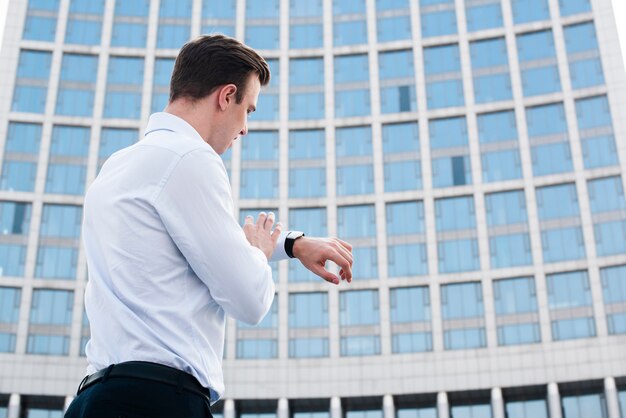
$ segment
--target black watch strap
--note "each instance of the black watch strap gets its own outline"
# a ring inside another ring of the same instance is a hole
[[[299,231],[290,231],[287,235],[285,239],[284,248],[286,253],[290,258],[294,258],[293,251],[294,244],[296,240],[306,235],[303,232]]]

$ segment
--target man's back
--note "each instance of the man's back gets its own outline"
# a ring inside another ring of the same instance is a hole
[[[183,121],[171,115],[158,114],[148,127],[146,138],[134,145],[115,154],[107,161],[86,195],[83,234],[90,270],[90,280],[86,294],[86,306],[92,329],[92,335],[86,351],[90,366],[88,372],[92,373],[109,365],[131,360],[149,361],[171,366],[194,375],[202,385],[219,393],[223,391],[221,371],[224,325],[224,310],[221,305],[230,306],[229,294],[244,295],[247,289],[228,288],[229,277],[220,274],[229,266],[229,254],[222,253],[216,243],[229,234],[243,234],[232,216],[232,203],[227,176],[220,158],[208,145],[188,131]],[[239,237],[252,258],[253,269],[234,273],[249,276],[250,284],[256,283],[264,297],[251,308],[264,314],[271,303],[274,291],[270,270],[260,251],[249,246],[243,237]],[[205,235],[196,234],[198,242],[187,231],[198,227]],[[234,311],[233,316],[246,320],[245,313]],[[190,264],[195,260],[202,264],[195,270]]]

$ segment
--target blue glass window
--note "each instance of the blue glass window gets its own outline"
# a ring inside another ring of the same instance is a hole
[[[35,289],[33,292],[29,323],[29,329],[26,352],[30,354],[67,355],[69,351],[70,332],[72,316],[72,310],[74,302],[74,296],[72,291],[41,289]]]
[[[155,58],[152,96],[151,111],[153,113],[162,111],[167,106],[169,99],[169,90],[170,81],[175,62],[175,59],[163,58]]]
[[[363,127],[337,128],[336,135],[337,195],[343,196],[347,195],[370,194],[374,192],[374,183],[371,126]]]
[[[432,175],[433,187],[437,188],[466,185],[472,183],[468,143],[467,123],[464,117],[455,117],[457,118],[438,119],[429,121],[430,144],[432,163]]]
[[[251,199],[274,198],[278,197],[278,132],[274,131],[256,131],[249,134],[242,142],[241,174],[240,187],[240,197],[243,199]]]
[[[517,36],[517,41],[518,57],[520,64],[523,92],[526,97],[534,96],[552,93],[560,91],[561,87],[553,36],[551,31],[545,31],[528,33]],[[519,1],[523,8],[529,9],[524,1]]]
[[[45,191],[51,193],[80,195],[84,194],[87,160],[89,152],[90,134],[90,129],[85,127],[69,126],[57,126],[53,126]]]
[[[604,78],[601,61],[596,32],[592,22],[585,23],[564,27],[564,35],[569,64],[571,83],[573,89],[579,89],[604,84]]]
[[[513,15],[514,24],[520,24],[524,23],[550,19],[550,14],[547,0],[511,0],[511,4]]]
[[[270,69],[271,77],[269,85],[263,87],[259,96],[257,104],[257,110],[248,117],[257,120],[272,120],[277,121],[279,117],[279,92],[280,80],[279,63],[278,59],[268,59],[267,63]]]
[[[99,45],[100,43],[102,28],[102,22],[104,10],[104,0],[71,0],[70,5],[65,37],[65,43],[71,44],[94,45]]]
[[[381,108],[381,113],[393,113],[417,111],[417,102],[415,89],[413,56],[412,51],[408,50],[401,51],[381,52],[379,55],[379,64],[380,86]]]
[[[308,119],[324,119],[325,113],[324,78],[324,67],[323,58],[290,59],[289,114],[289,120]]]
[[[92,116],[94,105],[94,95],[98,69],[98,57],[89,55],[68,54],[64,54],[62,61],[59,88],[56,105],[56,114],[60,115],[77,116]]]
[[[367,44],[366,6],[366,0],[333,0],[333,42],[334,46],[340,46],[360,44]]]
[[[139,138],[139,132],[135,129],[111,128],[102,128],[98,154],[98,172],[104,163],[114,152],[127,147],[135,143]]]
[[[353,256],[354,262],[352,271],[354,280],[377,278],[378,274],[377,265],[376,242],[376,219],[374,205],[362,205],[360,206],[350,206],[338,207],[337,211],[338,223],[338,235],[349,242],[353,243]]]
[[[450,406],[450,416],[454,418],[492,418],[491,404],[487,403],[485,404],[454,405]]]
[[[233,37],[235,36],[236,16],[236,0],[202,0],[202,34],[221,33]]]
[[[526,115],[528,134],[530,142],[533,173],[535,177],[572,171],[573,167],[569,141],[567,122],[564,108],[562,103],[551,104],[526,108]]]
[[[606,402],[604,394],[599,393],[597,394],[585,394],[569,396],[563,396],[561,400],[563,413],[563,418],[607,418],[608,416]]]
[[[498,344],[503,345],[510,345],[536,343],[541,342],[537,300],[534,279],[529,277],[498,280],[493,282]]]
[[[382,127],[383,152],[384,170],[384,187],[386,192],[400,191],[422,189],[422,183],[419,136],[418,124],[414,122],[408,123],[386,124]]]
[[[403,0],[391,1],[385,0],[376,0],[377,32],[378,43],[409,39],[411,38],[411,26],[409,0]]]
[[[111,41],[111,46],[146,48],[149,12],[150,4],[150,0],[138,0],[132,1],[120,0],[116,0],[114,18]]]
[[[540,222],[544,262],[552,262],[581,259],[585,257],[585,249],[580,220],[577,194],[575,184],[563,184],[538,188],[536,192],[539,220]],[[555,219],[561,222],[554,223]]]
[[[263,359],[276,358],[278,355],[278,298],[275,297],[269,311],[260,323],[255,326],[248,325],[237,320],[237,341],[236,358],[241,359]]]
[[[367,55],[348,55],[335,57],[334,66],[335,98],[335,117],[365,116],[370,114],[369,67],[368,59]]]
[[[480,264],[476,231],[475,212],[473,198],[469,196],[451,198],[437,199],[435,205],[439,273],[452,273],[464,271],[471,271],[480,269]]]
[[[314,197],[321,197],[326,195],[326,161],[325,134],[324,130],[303,130],[301,131],[290,131],[289,138],[289,197],[293,198]]]
[[[23,35],[23,39],[27,40],[46,41],[52,42],[55,40],[56,26],[59,8],[60,0],[49,0],[45,1],[35,0],[29,0]]]
[[[470,282],[466,283],[460,283],[441,285],[441,303],[444,337],[444,349],[449,350],[479,348],[486,346],[486,336],[485,332],[483,300],[481,283],[476,282]],[[458,319],[465,319],[466,325]]]
[[[508,418],[549,418],[547,404],[545,399],[536,399],[534,400],[530,400],[510,401],[505,403],[506,413]]]
[[[593,337],[596,335],[591,293],[587,271],[576,271],[565,273],[552,274],[546,276],[551,322],[552,336],[555,341],[562,340]]]
[[[392,353],[401,353],[432,351],[432,338],[429,288],[425,286],[419,287],[397,288],[390,290],[390,312],[392,339]]]
[[[532,265],[532,257],[527,218],[524,191],[510,191],[490,194],[485,195],[485,203],[489,236],[491,268],[501,268],[528,265]]]
[[[582,149],[585,168],[590,169],[601,167],[617,165],[618,161],[617,152],[613,130],[611,114],[608,101],[606,96],[598,96],[576,100],[576,110],[577,120]]]
[[[42,126],[37,124],[10,122],[8,126],[8,132],[5,144],[4,157],[0,186],[1,190],[18,191],[34,191],[42,130]]]
[[[344,291],[339,293],[340,311],[340,350],[341,356],[354,356],[375,355],[380,354],[380,335],[378,290],[357,290],[355,291]]]
[[[475,103],[481,103],[494,102],[512,99],[512,94],[506,44],[504,38],[497,38],[471,42],[470,45],[470,51],[472,66]]]
[[[15,352],[15,348],[17,331],[17,325],[19,317],[20,302],[21,298],[21,289],[17,288],[12,288],[0,287],[0,324],[2,327],[2,331],[0,331],[0,353],[6,353]]]
[[[18,112],[44,113],[49,80],[52,54],[50,52],[22,50],[20,54],[12,103],[12,110]]]
[[[189,39],[190,35],[192,4],[192,0],[160,0],[159,23],[157,35],[157,48],[167,48],[178,49]]]
[[[454,0],[419,0],[419,6],[421,17],[421,26],[422,34],[423,38],[430,37],[448,35],[457,33],[457,24]]]
[[[561,16],[568,16],[576,14],[589,12],[592,10],[590,0],[558,0],[559,4],[560,12]]]
[[[486,1],[482,0],[465,0],[465,9],[467,25],[467,30],[470,32],[501,27],[503,26],[503,18],[500,0],[490,0]]]
[[[105,102],[103,117],[110,118],[139,119],[141,114],[141,105],[143,85],[144,62],[143,58],[129,57],[111,57],[109,61]]]
[[[290,49],[319,48],[323,47],[323,29],[322,0],[290,0],[289,22],[290,26],[289,45]]]
[[[397,418],[437,418],[438,416],[436,407],[422,407],[418,408],[407,408],[397,409],[396,412]]]
[[[626,203],[621,177],[609,177],[588,181],[588,190],[593,222],[594,222],[594,232],[596,248],[596,252],[598,256],[605,256],[626,253]]]
[[[605,308],[607,315],[608,334],[626,334],[626,266],[621,265],[604,268],[600,270]]]
[[[325,208],[301,208],[297,209],[290,209],[289,216],[289,228],[292,230],[304,231],[309,236],[315,236],[320,237],[327,236],[327,214]],[[318,281],[319,277],[307,269],[299,262],[288,263],[288,278],[290,282],[314,281]]]
[[[31,214],[31,204],[18,202],[0,202],[0,277],[5,276],[22,277],[24,274],[24,268],[27,248]]]
[[[39,244],[34,277],[48,279],[62,279],[71,280],[75,279],[82,217],[82,208],[78,206],[45,204],[43,208],[40,231]]]
[[[513,110],[477,115],[478,134],[481,152],[482,178],[483,182],[492,182],[503,181],[521,178],[522,174],[520,155],[519,151],[517,127],[515,117],[515,113]]]
[[[388,203],[386,207],[387,235],[388,275],[394,277],[415,276],[428,274],[428,266],[426,246],[426,237],[424,223],[424,208],[422,202],[409,201],[409,202]]]
[[[329,321],[328,306],[328,293],[294,293],[289,295],[289,357],[327,357],[329,354],[329,338],[328,325]]]
[[[424,66],[426,82],[427,108],[432,109],[451,107],[464,106],[464,101],[463,84],[462,79],[459,46],[456,44],[424,48]]]
[[[245,34],[245,43],[253,48],[262,49],[279,49],[279,0],[267,0],[265,1],[246,1],[246,10],[245,23],[246,27]]]

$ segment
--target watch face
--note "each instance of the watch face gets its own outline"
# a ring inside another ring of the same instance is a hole
[[[287,236],[288,239],[296,239],[301,237],[304,236],[304,233],[300,231],[291,231]]]

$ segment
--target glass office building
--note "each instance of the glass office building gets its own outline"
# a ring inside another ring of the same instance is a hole
[[[224,364],[227,393],[214,412],[232,418],[626,418],[626,81],[610,0],[10,0],[0,69],[0,417],[60,417],[85,372],[84,346],[90,333],[82,302],[88,275],[81,239],[82,195],[108,156],[138,140],[151,112],[162,110],[167,102],[169,77],[179,46],[201,33],[221,32],[236,37],[260,50],[271,67],[272,81],[263,91],[249,125],[251,132],[223,156],[232,184],[238,219],[271,208],[287,226],[315,235],[343,237],[354,245],[354,280],[351,285],[329,286],[293,261],[273,265],[278,292],[269,314],[257,328],[228,320]]]

